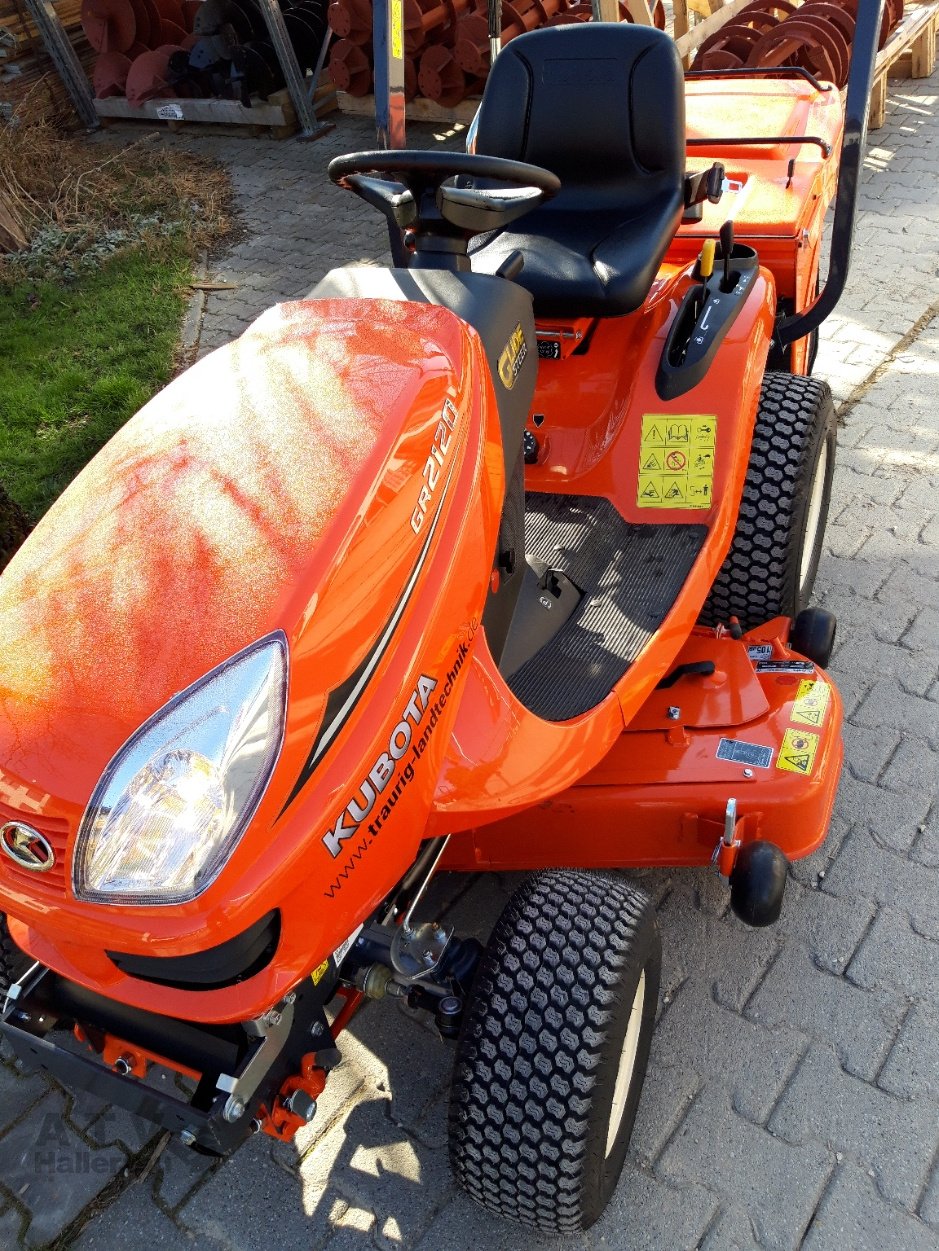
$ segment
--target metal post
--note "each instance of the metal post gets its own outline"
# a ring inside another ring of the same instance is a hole
[[[406,146],[405,135],[404,62],[403,0],[373,0],[373,32],[376,124],[378,143],[383,148],[402,149]]]
[[[301,138],[314,138],[328,131],[330,127],[317,121],[312,105],[307,94],[305,80],[288,35],[278,0],[257,0],[286,82],[287,88],[301,127]]]
[[[502,17],[502,0],[488,0],[488,22],[490,53],[490,69],[501,51],[502,41],[501,37]]]
[[[312,103],[323,71],[333,33],[331,28],[327,25],[326,32],[321,46],[313,73],[308,92],[308,97]],[[315,103],[313,106],[315,114]]]
[[[59,17],[48,0],[25,0],[25,4],[39,31],[43,44],[53,63],[68,93],[83,124],[90,130],[100,128],[90,84]]]

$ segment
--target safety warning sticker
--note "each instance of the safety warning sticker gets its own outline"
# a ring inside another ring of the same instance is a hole
[[[777,768],[808,776],[812,773],[819,742],[819,735],[790,728],[785,732],[776,763]]]
[[[805,680],[800,683],[790,716],[791,722],[818,727],[822,724],[829,701],[830,691],[828,684],[820,680]]]
[[[347,953],[352,947],[364,927],[360,924],[346,940],[337,948],[332,957],[337,968],[340,966]]]
[[[678,415],[644,414],[642,424],[637,492],[638,507],[654,508],[709,509],[712,503],[717,417],[705,415]]]

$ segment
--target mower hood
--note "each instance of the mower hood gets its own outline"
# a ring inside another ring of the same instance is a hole
[[[59,498],[0,578],[0,819],[59,812],[73,829],[103,769],[129,736],[167,701],[235,653],[275,630],[283,631],[304,672],[303,706],[307,723],[321,718],[328,694],[370,646],[377,622],[400,597],[427,535],[419,504],[429,448],[444,404],[467,405],[468,328],[444,308],[385,301],[322,300],[279,306],[263,316],[242,338],[214,353],[176,379],[117,433]]]

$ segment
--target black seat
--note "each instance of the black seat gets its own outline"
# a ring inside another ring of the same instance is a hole
[[[515,38],[500,54],[490,74],[479,113],[476,152],[543,165],[562,179],[561,193],[520,220],[517,226],[476,240],[471,247],[473,270],[492,274],[514,249],[522,251],[526,263],[517,281],[534,295],[535,313],[549,317],[622,315],[641,307],[682,214],[685,153],[684,85],[681,63],[672,39],[656,29],[628,24],[586,23],[542,29]]]

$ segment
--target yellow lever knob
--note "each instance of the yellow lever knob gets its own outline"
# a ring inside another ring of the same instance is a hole
[[[701,251],[699,261],[699,270],[701,278],[705,280],[709,278],[713,274],[716,244],[715,239],[708,239],[704,241]]]

